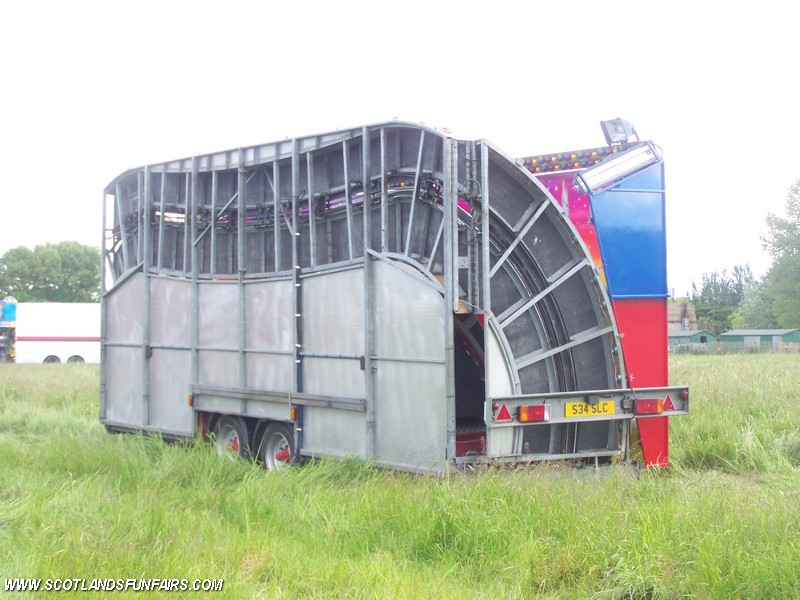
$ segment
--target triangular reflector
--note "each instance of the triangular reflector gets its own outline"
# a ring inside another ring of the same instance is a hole
[[[669,395],[667,395],[664,402],[663,406],[663,410],[667,411],[668,410],[675,410],[675,407]]]
[[[512,421],[511,415],[505,403],[503,403],[500,408],[495,418],[495,422],[508,422]]]

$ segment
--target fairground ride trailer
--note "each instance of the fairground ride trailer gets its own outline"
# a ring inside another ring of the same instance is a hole
[[[393,121],[145,166],[122,173],[105,188],[100,420],[112,431],[151,431],[175,437],[212,434],[220,449],[257,457],[270,469],[310,456],[355,456],[399,469],[438,473],[460,464],[568,459],[597,461],[631,457],[641,447],[646,465],[668,464],[668,416],[689,412],[688,388],[667,386],[665,340],[661,352],[648,353],[666,337],[666,319],[651,326],[639,300],[666,306],[663,161],[650,141],[613,146],[599,162],[573,167],[568,180],[593,213],[598,249],[590,249],[560,199],[556,201],[530,160],[513,160],[486,140],[465,141],[429,126]],[[605,237],[622,234],[614,220],[625,212],[605,206],[619,202],[628,211],[642,193],[646,219],[632,219],[623,229],[633,245],[647,240],[653,252],[632,252]],[[657,282],[655,294],[624,287],[640,271]],[[634,331],[639,326],[662,332],[651,339]],[[629,363],[642,372],[633,384]]]

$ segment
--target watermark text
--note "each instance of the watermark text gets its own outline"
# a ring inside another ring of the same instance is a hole
[[[68,592],[83,591],[87,592],[142,591],[187,591],[206,592],[223,591],[224,579],[202,579],[154,578],[139,579],[131,578],[124,579],[120,578],[58,578],[38,579],[6,578],[4,582],[4,591],[9,592],[41,591]]]

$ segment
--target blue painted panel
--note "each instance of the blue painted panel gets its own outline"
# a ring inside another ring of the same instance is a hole
[[[647,168],[627,178],[610,188],[595,193],[591,198],[593,217],[596,228],[610,296],[614,298],[635,297],[667,297],[665,217],[664,208],[664,175],[663,162]]]

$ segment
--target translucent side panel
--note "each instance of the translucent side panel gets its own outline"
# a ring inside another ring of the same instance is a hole
[[[224,351],[200,350],[198,354],[198,383],[204,385],[230,387],[244,387],[240,379],[239,356],[238,352],[232,351]]]
[[[376,395],[381,400],[375,407],[377,459],[416,470],[442,469],[445,463],[446,449],[446,383],[444,313],[443,296],[418,276],[412,275],[385,263],[375,262],[375,349],[377,357],[375,376]]]
[[[150,399],[149,405],[150,421],[161,429],[174,433],[185,435],[191,435],[194,431],[194,412],[187,402],[191,378],[190,365],[190,352],[186,350],[154,350],[149,362],[149,377]]]
[[[227,282],[203,283],[198,285],[199,303],[199,346],[204,347],[238,349],[240,345],[241,328],[239,315],[240,311],[240,290],[238,286]]]
[[[315,276],[302,278],[303,312],[302,322],[303,328],[303,351],[307,353],[356,355],[361,356],[364,352],[364,287],[363,268],[358,268]]]
[[[103,367],[110,376],[105,391],[105,411],[104,420],[114,423],[132,427],[140,427],[145,426],[143,396],[143,353],[141,348],[135,348],[107,346]]]
[[[145,325],[145,313],[143,304],[144,296],[144,275],[137,273],[131,277],[106,297],[105,312],[105,340],[107,344],[126,343],[142,343],[144,339]]]
[[[338,457],[353,456],[367,458],[366,433],[366,423],[364,413],[334,409],[314,407],[307,407],[304,411],[304,438],[302,449],[306,454],[332,456]]]
[[[264,351],[277,352],[289,352],[293,351],[292,344],[293,316],[292,309],[293,284],[290,280],[268,282],[250,283],[245,286],[245,317],[247,325],[245,330],[246,348]]]
[[[155,347],[164,345],[191,348],[191,286],[188,281],[155,277],[150,279],[151,298],[150,303],[150,344]]]

